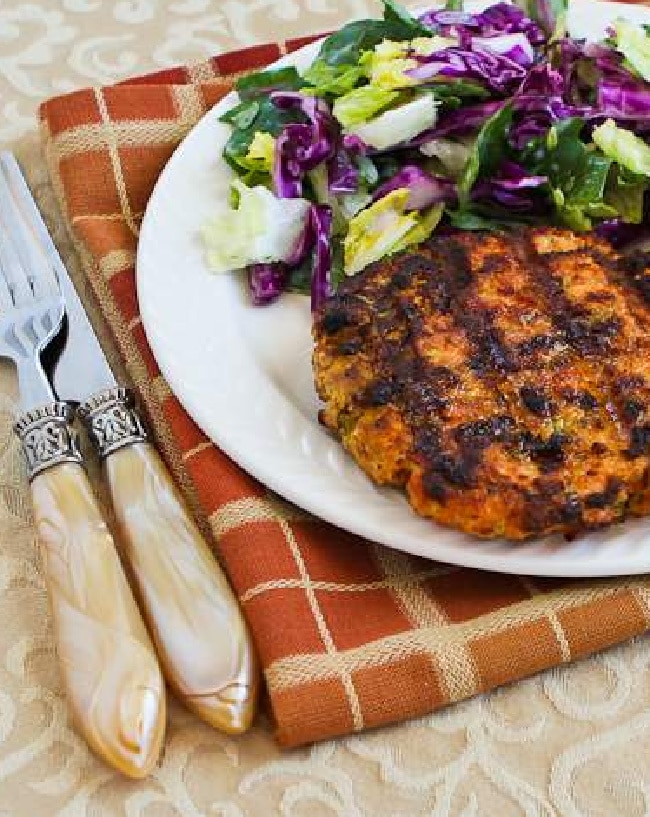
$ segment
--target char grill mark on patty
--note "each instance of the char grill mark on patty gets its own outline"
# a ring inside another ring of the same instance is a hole
[[[435,237],[419,247],[377,263],[345,282],[316,316],[314,365],[318,392],[325,402],[321,417],[374,480],[404,487],[417,512],[475,534],[519,539],[555,531],[571,534],[617,521],[624,513],[650,513],[650,409],[650,310],[646,290],[637,283],[646,273],[638,261],[631,271],[598,239],[553,229],[535,229],[500,236],[466,233]]]

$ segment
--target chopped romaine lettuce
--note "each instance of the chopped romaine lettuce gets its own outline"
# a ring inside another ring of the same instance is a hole
[[[424,94],[411,101],[386,111],[374,119],[348,128],[349,132],[353,133],[362,139],[364,143],[377,150],[384,150],[411,139],[434,126],[437,116],[437,106],[435,100],[431,94]]]
[[[418,63],[417,57],[428,56],[441,49],[457,44],[457,39],[436,36],[427,38],[421,37],[408,42],[398,42],[390,40],[384,40],[371,51],[363,55],[362,64],[366,66],[370,83],[375,86],[391,90],[415,86],[419,82],[415,78],[408,76],[406,72],[417,67]]]
[[[409,189],[409,198],[405,206],[405,210],[423,210],[437,204],[456,201],[457,196],[455,184],[445,177],[434,176],[418,165],[405,164],[399,171],[376,189],[373,196],[375,200],[382,198],[390,192],[399,189]]]
[[[397,252],[410,246],[419,244],[423,242],[428,238],[439,223],[442,217],[444,210],[444,204],[440,203],[432,206],[428,209],[422,212],[416,225],[398,241],[391,249],[391,254]]]
[[[614,164],[607,180],[605,200],[615,208],[619,217],[626,223],[641,224],[643,220],[644,210],[644,197],[650,183],[649,178],[632,173]]]
[[[622,166],[633,173],[645,176],[650,176],[650,148],[643,139],[637,136],[631,131],[617,126],[613,119],[609,119],[604,123],[593,130],[592,137],[594,144],[608,157],[616,161]]]
[[[334,96],[340,96],[350,91],[358,85],[361,80],[365,80],[366,70],[362,64],[344,65],[330,65],[320,57],[303,73],[303,77],[310,87],[304,90],[314,95],[323,95],[330,94]]]
[[[255,264],[274,262],[285,262],[289,260],[307,225],[311,204],[304,199],[296,198],[279,200],[264,186],[249,188],[238,179],[232,183],[239,197],[237,209],[226,209],[214,217],[202,230],[209,268],[216,273],[240,269]]]
[[[390,106],[400,95],[396,92],[371,85],[367,85],[356,89],[336,99],[333,106],[333,112],[334,116],[344,128],[349,129],[353,126],[366,122]]]
[[[352,218],[372,201],[372,196],[363,190],[353,194],[348,194],[340,197],[339,201],[340,210],[347,223]]]
[[[567,204],[558,206],[557,210],[560,221],[567,227],[577,232],[591,230],[593,227],[593,219],[606,219],[616,217],[616,211],[613,207],[600,203],[598,204]]]
[[[249,147],[246,159],[249,162],[255,162],[259,167],[259,169],[270,173],[273,169],[275,142],[274,137],[269,133],[262,131],[257,131]]]
[[[616,36],[616,47],[624,56],[628,64],[646,80],[650,80],[650,37],[641,26],[619,18],[613,25]]]
[[[420,150],[425,156],[438,159],[448,174],[455,178],[459,176],[465,166],[472,151],[473,144],[454,140],[447,138],[441,137],[432,139],[424,143],[420,146]]]
[[[442,213],[442,206],[437,206],[421,215],[417,211],[406,212],[410,194],[409,189],[396,189],[359,213],[350,220],[347,234],[344,240],[344,270],[347,275],[353,275],[371,263],[412,243],[424,240],[436,226]]]

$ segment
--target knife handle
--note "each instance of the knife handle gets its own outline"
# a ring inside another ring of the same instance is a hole
[[[242,733],[251,725],[255,712],[259,683],[258,662],[244,618],[228,582],[198,529],[182,497],[156,450],[146,441],[143,427],[128,391],[118,388],[95,395],[80,408],[79,412],[102,458],[121,537],[123,552],[135,582],[143,614],[149,626],[167,681],[180,699],[205,722],[228,734]]]
[[[74,720],[90,747],[104,760],[130,778],[144,778],[159,760],[166,724],[166,702],[163,678],[152,646],[110,534],[84,470],[75,432],[70,425],[73,410],[66,403],[56,403],[27,413],[17,421],[15,429],[22,442],[29,469],[35,523],[53,618],[54,633],[64,689]]]

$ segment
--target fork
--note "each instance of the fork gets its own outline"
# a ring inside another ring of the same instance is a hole
[[[65,307],[55,270],[24,262],[12,240],[7,213],[0,210],[0,356],[15,362],[23,414],[14,424],[28,462],[34,516],[52,613],[54,634],[65,692],[74,720],[90,747],[101,757],[130,778],[146,777],[158,760],[162,746],[166,716],[165,687],[155,653],[121,565],[114,543],[84,470],[77,434],[72,425],[73,411],[71,404],[57,401],[39,357],[60,332],[64,322]]]

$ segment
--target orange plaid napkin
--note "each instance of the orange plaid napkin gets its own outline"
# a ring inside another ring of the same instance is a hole
[[[199,65],[166,71],[113,87],[87,89],[45,102],[41,109],[43,140],[54,187],[89,280],[172,471],[214,535],[218,551],[238,595],[259,650],[279,742],[290,747],[419,715],[627,639],[650,628],[650,578],[565,582],[512,577],[437,564],[361,540],[314,519],[279,501],[211,444],[182,409],[163,380],[147,343],[139,316],[134,281],[134,267],[139,225],[154,183],[173,150],[203,113],[226,93],[241,72],[263,66],[307,40],[261,46],[221,56]]]

